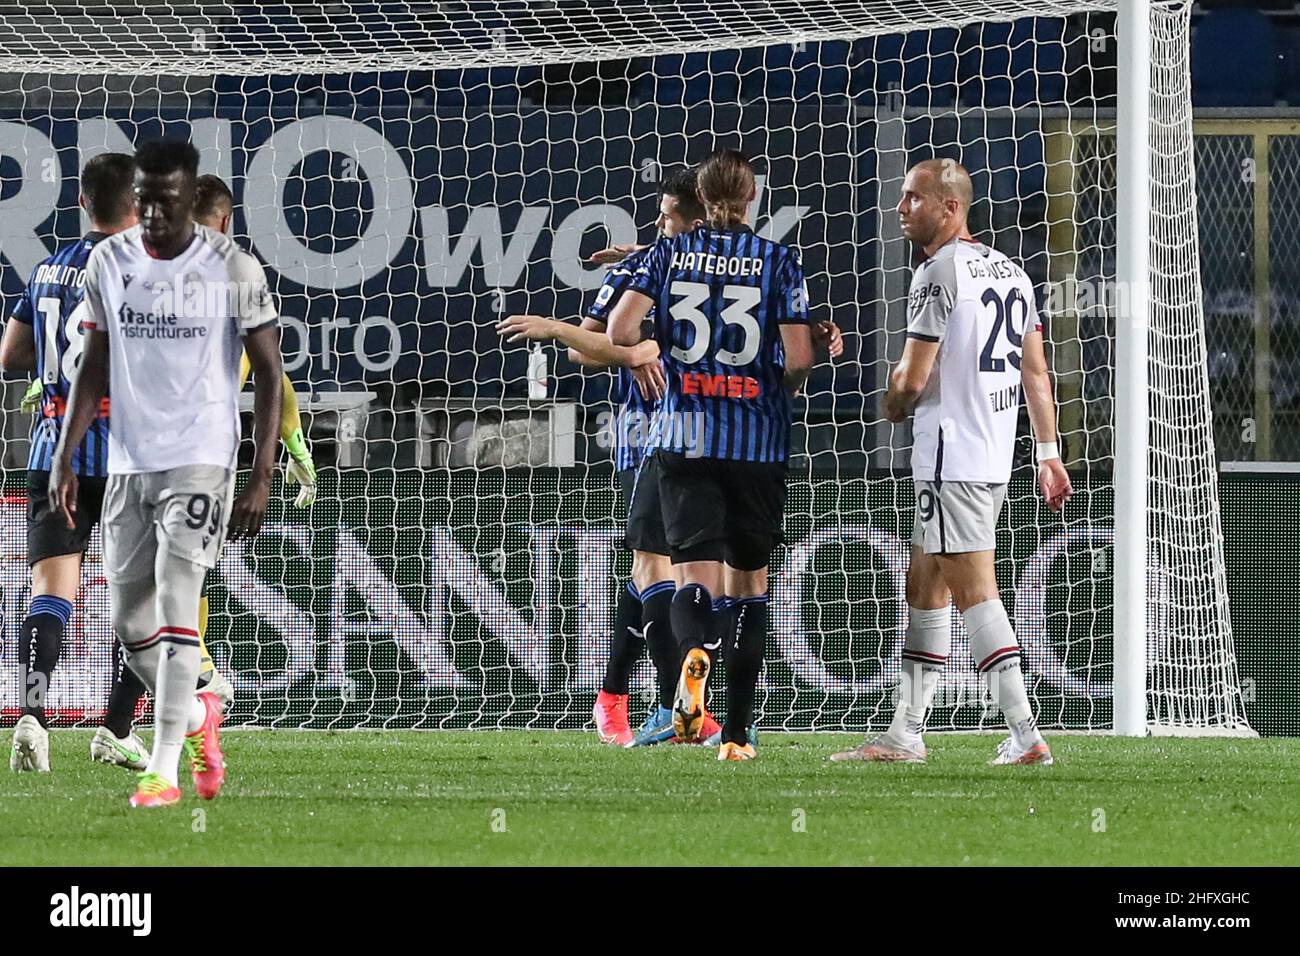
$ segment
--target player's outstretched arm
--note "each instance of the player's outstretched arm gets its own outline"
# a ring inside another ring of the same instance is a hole
[[[1045,351],[1043,333],[1037,329],[1025,332],[1022,344],[1022,387],[1035,440],[1040,490],[1049,508],[1060,511],[1073,492],[1070,478],[1060,458],[1053,389]]]
[[[658,360],[659,347],[654,341],[644,341],[629,347],[614,345],[603,331],[589,326],[587,320],[580,326],[536,315],[512,315],[498,323],[497,330],[509,342],[555,340],[567,347],[569,358],[577,364],[597,368],[620,367],[632,368]]]
[[[279,342],[278,328],[274,322],[266,322],[244,335],[243,343],[251,365],[254,388],[254,438],[255,452],[250,479],[246,490],[235,500],[231,513],[229,532],[232,539],[255,536],[259,531],[266,511],[276,456],[279,433],[278,423],[282,407],[283,370]]]
[[[35,371],[36,356],[33,326],[18,319],[12,318],[7,322],[3,337],[0,341],[0,368],[7,372]]]
[[[940,345],[937,341],[932,342],[917,338],[907,338],[902,357],[890,374],[889,385],[883,404],[884,418],[893,423],[901,423],[911,414],[929,379]]]
[[[645,245],[632,244],[617,244],[592,254],[587,261],[591,263],[597,263],[605,265],[617,264],[629,256],[646,248]]]
[[[62,512],[69,529],[74,528],[77,496],[77,477],[71,466],[72,453],[84,438],[91,424],[98,415],[101,403],[108,391],[109,379],[109,347],[107,331],[87,329],[84,333],[84,351],[72,383],[69,401],[59,440],[53,455],[49,491],[51,511]]]
[[[641,325],[655,304],[652,298],[636,289],[629,289],[620,298],[610,314],[607,332],[609,340],[615,345],[628,347],[637,345],[641,340]]]

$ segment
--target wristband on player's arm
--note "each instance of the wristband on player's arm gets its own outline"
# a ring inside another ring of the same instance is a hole
[[[1046,461],[1060,458],[1059,447],[1057,442],[1040,442],[1036,443],[1036,461],[1041,464]]]

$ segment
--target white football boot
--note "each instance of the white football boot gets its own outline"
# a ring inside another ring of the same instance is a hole
[[[996,756],[990,761],[990,765],[1052,765],[1054,761],[1050,749],[1044,739],[1026,749],[1019,746],[1015,741],[1014,737],[1008,737],[998,745]]]
[[[133,771],[142,771],[148,766],[150,751],[138,735],[132,730],[125,738],[118,738],[107,727],[101,726],[96,729],[90,744],[90,753],[92,761],[123,767]]]
[[[927,752],[923,740],[919,735],[912,739],[903,739],[897,738],[886,732],[852,750],[833,754],[829,758],[835,762],[858,761],[925,763],[927,759]]]
[[[10,763],[11,770],[18,772],[32,771],[49,772],[49,731],[43,727],[35,717],[29,714],[21,717],[17,723],[14,730]]]

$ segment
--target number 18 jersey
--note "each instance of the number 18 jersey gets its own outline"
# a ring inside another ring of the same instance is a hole
[[[93,231],[41,261],[34,270],[26,290],[13,308],[11,319],[32,326],[36,357],[36,375],[43,385],[43,399],[32,429],[28,471],[49,471],[60,434],[73,379],[83,351],[84,336],[79,325],[85,313],[84,298],[85,268],[91,252],[106,235]],[[100,413],[91,423],[84,439],[72,452],[73,473],[83,477],[108,477],[109,422],[105,398]]]
[[[1042,330],[1031,281],[1019,266],[991,247],[971,240],[954,238],[915,270],[908,299],[907,337],[940,344],[936,363],[914,411],[912,474],[916,480],[1006,483],[1010,478],[1021,394],[1021,352],[1024,335]]]
[[[790,400],[783,383],[785,356],[779,325],[808,323],[807,294],[799,255],[791,248],[756,235],[747,227],[730,230],[703,228],[655,243],[638,264],[629,287],[655,300],[655,328],[669,385],[651,429],[651,445],[690,456],[756,462],[783,462],[788,458],[791,417]]]

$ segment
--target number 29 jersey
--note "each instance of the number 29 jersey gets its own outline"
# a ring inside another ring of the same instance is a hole
[[[907,337],[940,344],[935,365],[914,411],[912,466],[914,480],[1006,483],[1010,479],[1021,394],[1021,354],[1024,335],[1042,331],[1031,280],[1018,265],[993,248],[973,240],[954,238],[916,269],[909,292]]]
[[[36,376],[43,386],[42,404],[33,425],[28,464],[29,471],[49,471],[61,431],[73,378],[82,354],[84,338],[80,326],[85,311],[83,295],[86,265],[91,252],[106,235],[92,231],[43,260],[36,266],[26,289],[12,311],[12,319],[32,326],[36,358]],[[84,439],[73,451],[72,468],[80,477],[108,477],[109,422],[106,398],[99,414],[92,422]]]
[[[756,235],[748,227],[726,230],[704,227],[657,243],[646,252],[634,273],[629,287],[655,300],[655,331],[669,383],[652,428],[651,445],[690,456],[754,462],[783,462],[788,458],[791,417],[790,400],[783,383],[785,360],[780,324],[808,324],[807,293],[801,264],[796,250]]]

